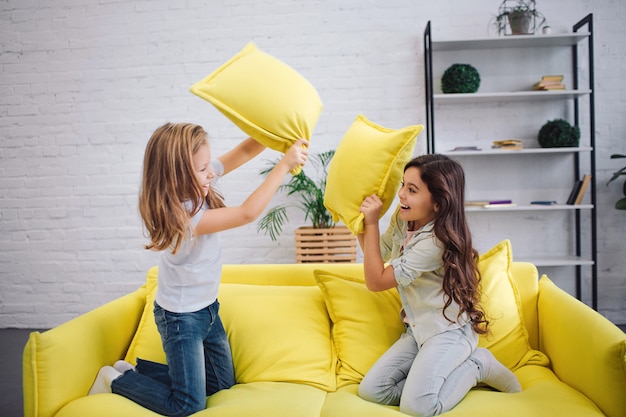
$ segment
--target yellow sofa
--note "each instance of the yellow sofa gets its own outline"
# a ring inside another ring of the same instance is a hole
[[[225,265],[220,292],[221,312],[231,343],[238,385],[207,398],[207,408],[197,416],[237,416],[368,417],[402,416],[397,407],[376,405],[360,399],[356,393],[361,375],[403,329],[389,314],[397,315],[399,303],[394,292],[368,293],[360,280],[362,264],[268,264],[264,265]],[[534,264],[513,262],[509,266],[516,299],[507,309],[520,309],[524,337],[534,353],[512,367],[524,390],[515,394],[500,393],[485,387],[473,388],[458,406],[443,416],[503,416],[624,417],[626,413],[626,335],[602,316],[558,288],[546,277],[539,279]],[[150,314],[158,270],[149,270],[147,283],[135,291],[46,332],[33,332],[25,347],[23,359],[25,417],[158,416],[152,412],[120,396],[112,394],[87,395],[99,368],[123,358],[133,361],[135,355],[160,360],[162,352]],[[508,352],[499,352],[505,360]],[[503,346],[492,344],[495,351]]]

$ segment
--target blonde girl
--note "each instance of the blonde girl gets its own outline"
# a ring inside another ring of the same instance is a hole
[[[123,360],[101,369],[89,394],[111,392],[124,396],[157,413],[168,416],[187,416],[205,408],[206,397],[220,390],[230,388],[235,382],[231,351],[219,314],[218,289],[222,270],[220,232],[250,223],[261,214],[289,171],[305,164],[308,156],[307,141],[301,139],[290,148],[260,186],[239,206],[227,207],[221,195],[214,187],[217,179],[242,165],[260,153],[265,148],[250,137],[219,158],[212,158],[206,133],[201,126],[187,123],[168,123],[156,129],[146,146],[142,181],[139,196],[139,210],[150,241],[145,248],[160,252],[157,293],[154,308],[155,319],[166,356],[167,366],[138,358],[136,368]]]

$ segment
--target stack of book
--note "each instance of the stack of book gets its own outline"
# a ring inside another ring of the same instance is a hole
[[[492,208],[513,207],[517,205],[511,200],[469,200],[465,202],[465,207],[475,207]]]
[[[509,150],[519,150],[523,149],[523,144],[521,140],[517,139],[507,139],[505,140],[501,140],[493,141],[492,148],[496,149]]]
[[[534,84],[533,90],[564,90],[566,85],[562,84],[563,79],[563,75],[547,75],[542,77],[540,81]]]

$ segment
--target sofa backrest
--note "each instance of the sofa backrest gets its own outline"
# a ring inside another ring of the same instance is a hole
[[[303,286],[317,285],[314,276],[314,270],[322,270],[334,273],[358,277],[363,277],[363,263],[303,263],[299,264],[276,264],[227,264],[223,266],[222,283],[231,283],[261,285],[280,285]],[[538,349],[537,301],[538,285],[538,271],[533,264],[526,262],[511,262],[511,272],[519,293],[524,323],[528,331],[530,345],[534,349]]]

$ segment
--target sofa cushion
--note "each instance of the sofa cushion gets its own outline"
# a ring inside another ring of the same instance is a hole
[[[335,378],[336,355],[331,340],[331,325],[321,291],[315,286],[274,286],[235,284],[221,284],[219,298],[221,304],[220,313],[230,341],[235,367],[236,379],[238,383],[269,381],[301,383],[332,392],[336,389]]]
[[[249,43],[238,53],[206,77],[191,86],[190,91],[211,103],[237,126],[247,134],[266,146],[284,153],[294,142],[301,138],[310,139],[323,107],[320,97],[314,87],[294,69],[270,55],[259,50],[254,43]]]
[[[136,364],[137,358],[148,360],[160,363],[166,363],[165,354],[162,347],[162,342],[158,331],[156,325],[153,312],[157,286],[158,276],[158,267],[151,267],[147,273],[145,286],[146,288],[146,300],[143,312],[137,329],[124,359],[132,364]]]
[[[279,416],[300,417],[320,417],[322,408],[326,398],[327,392],[306,385],[289,383],[273,382],[256,382],[247,384],[239,384],[227,390],[222,390],[207,399],[207,410],[199,412],[195,417],[209,416],[232,417],[275,417]]]
[[[402,178],[404,166],[410,159],[415,146],[417,136],[423,129],[423,124],[397,129],[383,127],[369,120],[364,115],[358,115],[341,140],[329,167],[324,199],[324,204],[332,215],[335,222],[342,221],[355,235],[363,232],[363,215],[360,211],[361,202],[369,195],[376,194],[383,202],[382,216],[389,208],[394,199]]]
[[[547,365],[548,359],[543,353],[532,349],[528,341],[528,336],[522,315],[522,308],[519,294],[510,270],[512,259],[511,245],[509,240],[504,240],[479,257],[479,269],[482,275],[482,296],[481,303],[490,322],[489,333],[479,337],[479,346],[488,348],[498,360],[510,369],[514,370],[528,363],[539,365]]]
[[[314,274],[319,286],[322,291],[328,312],[333,323],[332,336],[338,358],[337,373],[337,383],[338,387],[360,382],[364,375],[378,358],[397,340],[405,328],[400,318],[401,303],[396,288],[379,292],[371,292],[365,287],[362,275],[357,277],[316,270]]]
[[[237,382],[277,381],[302,383],[330,391],[335,390],[335,369],[336,357],[330,335],[330,322],[321,292],[317,286],[263,286],[239,284],[221,284],[219,293],[220,315],[227,332],[231,346]],[[154,318],[153,307],[157,286],[158,268],[149,269],[146,282],[147,292],[146,303],[140,322],[125,359],[133,364],[140,358],[162,363],[166,362],[161,340]]]

